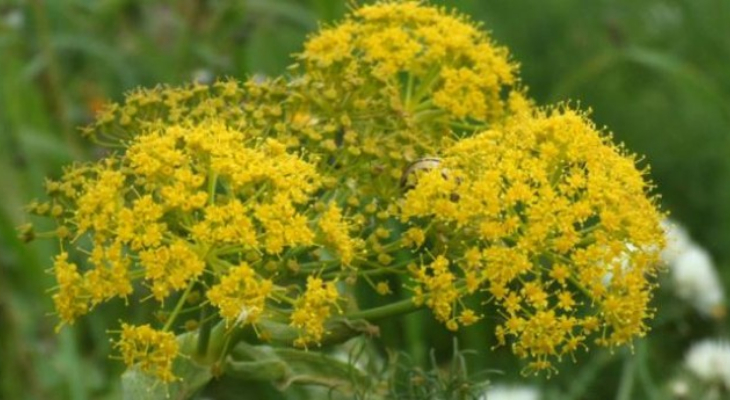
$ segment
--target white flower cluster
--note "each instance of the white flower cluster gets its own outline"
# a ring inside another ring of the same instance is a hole
[[[685,360],[685,365],[687,369],[704,382],[708,383],[724,385],[726,389],[730,390],[730,343],[726,340],[712,340],[708,339],[694,344],[687,353]]]
[[[480,400],[540,400],[540,394],[538,390],[531,386],[516,386],[494,385],[488,387],[484,396],[481,397]]]
[[[688,233],[675,222],[666,220],[662,223],[666,237],[666,246],[661,255],[663,260],[669,267],[671,278],[678,296],[691,303],[698,312],[705,316],[718,318],[724,316],[725,308],[725,296],[721,281],[708,252],[700,246],[692,241]]]

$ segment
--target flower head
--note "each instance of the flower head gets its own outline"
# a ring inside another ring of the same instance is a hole
[[[326,155],[329,164],[338,168],[347,165],[349,186],[358,197],[377,198],[384,205],[399,194],[397,182],[401,179],[405,167],[422,157],[436,154],[440,147],[503,120],[510,114],[524,111],[530,107],[522,91],[515,89],[518,81],[516,64],[510,61],[506,48],[495,45],[478,24],[461,15],[414,1],[382,1],[354,9],[342,22],[324,28],[308,38],[299,56],[301,76],[290,85],[300,114],[303,134],[298,137],[300,145]]]
[[[687,369],[699,378],[708,383],[718,383],[725,386],[726,389],[730,390],[730,343],[724,340],[703,340],[703,341],[693,344],[686,354],[685,361],[685,365]]]
[[[77,282],[60,285],[56,303],[62,318],[68,322],[98,303],[116,297],[125,297],[132,294],[132,276],[142,276],[154,297],[162,302],[173,292],[184,289],[201,276],[206,268],[206,255],[223,248],[236,249],[242,252],[260,248],[269,254],[279,254],[284,248],[312,245],[314,236],[305,213],[310,194],[319,187],[319,177],[314,166],[298,157],[279,150],[274,142],[247,144],[249,140],[245,132],[233,130],[219,123],[203,125],[175,125],[141,132],[125,144],[126,152],[110,156],[98,163],[70,168],[59,182],[54,183],[53,202],[65,205],[65,210],[55,218],[70,233],[66,239],[70,243],[79,237],[88,237],[92,245],[88,258],[93,267],[85,271],[70,266],[64,259],[58,259],[56,273],[62,282]]]
[[[691,244],[677,256],[670,265],[670,275],[675,287],[678,296],[692,304],[702,315],[719,317],[724,314],[725,304],[725,296],[720,278],[707,251],[695,244]]]
[[[219,283],[208,290],[207,295],[211,303],[220,309],[220,314],[228,323],[245,324],[249,323],[254,324],[258,321],[265,307],[265,301],[272,291],[273,283],[269,280],[258,277],[255,271],[246,263],[242,263],[241,265],[231,268],[226,276],[222,277]]]
[[[382,1],[375,4],[363,6],[353,11],[344,22],[324,29],[308,39],[299,58],[306,63],[307,74],[315,79],[326,79],[338,74],[342,79],[330,82],[330,89],[336,91],[345,89],[354,90],[354,96],[365,99],[362,92],[397,94],[399,89],[416,89],[405,98],[394,97],[390,100],[409,111],[410,107],[438,110],[458,119],[469,118],[480,121],[487,121],[503,115],[508,107],[500,92],[516,82],[516,65],[510,61],[506,48],[496,46],[479,26],[464,16],[412,1]],[[426,101],[433,103],[425,107]]]
[[[612,346],[624,344],[647,331],[646,320],[653,315],[649,303],[660,249],[663,245],[663,233],[659,224],[661,215],[647,193],[649,186],[635,166],[634,159],[607,141],[580,113],[567,109],[557,109],[517,118],[502,128],[488,131],[460,141],[447,149],[440,168],[428,170],[419,175],[415,187],[405,195],[401,210],[401,220],[413,224],[429,221],[435,240],[445,240],[445,257],[450,259],[453,267],[433,275],[449,277],[444,286],[471,288],[480,287],[489,292],[507,320],[497,330],[499,339],[514,338],[512,349],[517,355],[533,359],[529,369],[550,368],[549,358],[572,353],[594,334],[601,334],[596,340],[601,345]],[[452,293],[430,283],[419,270],[414,277],[419,289],[431,295],[431,305],[455,304]],[[444,307],[431,307],[443,321]]]
[[[136,366],[143,372],[154,376],[164,382],[169,382],[179,379],[173,373],[173,363],[178,355],[179,345],[174,333],[155,330],[148,325],[135,326],[124,323],[119,341],[115,345],[121,354],[124,361],[129,367]]]
[[[306,289],[297,302],[294,310],[291,315],[291,325],[296,328],[300,329],[300,337],[293,343],[298,346],[305,346],[310,343],[319,343],[326,333],[324,325],[325,321],[329,318],[332,312],[332,308],[337,306],[337,301],[341,298],[333,281],[327,282],[318,277],[308,276],[306,284]]]
[[[154,302],[165,329],[124,324],[118,346],[126,362],[167,382],[175,379],[170,367],[178,351],[173,329],[208,327],[210,319],[226,325],[216,333],[237,340],[234,328],[256,327],[287,319],[291,328],[263,332],[273,339],[297,331],[296,346],[319,344],[330,338],[326,327],[347,297],[336,283],[342,278],[348,285],[362,278],[377,292],[392,300],[401,293],[389,284],[405,276],[414,301],[363,312],[370,317],[403,310],[402,304],[426,305],[451,331],[477,322],[483,314],[467,305],[463,297],[486,291],[503,319],[496,332],[500,344],[509,341],[515,354],[530,361],[529,370],[551,369],[553,359],[572,354],[591,339],[603,346],[622,345],[647,332],[655,266],[663,244],[659,213],[633,157],[598,132],[585,116],[566,107],[536,111],[519,86],[516,63],[477,24],[463,16],[414,1],[382,1],[354,9],[342,22],[310,36],[290,79],[255,79],[136,90],[128,94],[124,103],[107,105],[84,133],[112,150],[97,161],[67,167],[60,179],[46,182],[50,201],[29,206],[34,213],[54,218],[63,252],[53,260],[58,285],[52,297],[61,321],[71,323],[103,302],[133,296]],[[194,312],[203,316],[181,325],[178,316]]]

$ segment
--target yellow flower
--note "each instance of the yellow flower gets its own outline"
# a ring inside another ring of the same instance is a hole
[[[320,169],[340,180],[346,179],[356,197],[377,201],[386,206],[400,194],[398,184],[406,167],[421,157],[432,156],[456,137],[467,136],[490,125],[501,123],[507,115],[523,111],[532,106],[518,87],[517,65],[510,61],[507,50],[494,44],[485,31],[465,16],[415,1],[382,1],[356,8],[340,23],[323,28],[305,41],[304,50],[298,56],[301,76],[290,84],[293,101],[289,102],[296,123],[291,131],[300,147],[321,155]],[[347,177],[341,176],[341,171],[346,167]]]
[[[273,283],[269,280],[258,277],[254,270],[246,263],[242,264],[229,270],[228,274],[222,277],[219,283],[211,287],[207,293],[208,298],[213,305],[219,308],[221,316],[226,319],[227,323],[244,324],[255,324],[265,309],[265,301],[272,291]]]
[[[469,247],[451,256],[462,260],[456,268],[435,270],[432,278],[421,270],[415,279],[428,293],[431,280],[444,275],[442,292],[451,293],[459,280],[456,271],[460,270],[466,287],[478,285],[492,293],[494,303],[503,309],[509,318],[499,329],[503,338],[513,337],[515,354],[534,359],[531,369],[551,368],[550,358],[570,353],[598,328],[602,333],[596,343],[607,346],[623,345],[648,331],[645,321],[654,315],[649,305],[659,250],[662,246],[661,215],[648,191],[651,187],[635,165],[634,157],[614,145],[581,114],[569,109],[560,108],[516,116],[503,126],[460,141],[446,150],[441,169],[426,171],[418,180],[415,188],[407,193],[402,205],[401,220],[406,221],[427,218],[446,227],[445,235],[453,237],[451,248],[458,249],[466,239]],[[451,312],[449,305],[453,297],[434,294],[433,299],[443,299],[434,311],[438,319],[446,321]]]
[[[179,88],[140,89],[129,94],[124,104],[111,107],[86,133],[100,142],[120,148],[98,162],[69,166],[60,181],[48,181],[46,185],[51,201],[30,207],[31,211],[54,218],[59,226],[56,231],[67,251],[55,260],[54,268],[59,284],[53,296],[57,311],[63,322],[70,323],[99,304],[117,297],[127,298],[144,287],[160,302],[192,285],[209,287],[201,281],[204,274],[211,274],[218,283],[210,288],[209,299],[219,308],[221,319],[254,322],[264,310],[264,300],[274,288],[274,281],[256,276],[256,281],[242,278],[243,267],[229,271],[224,266],[251,259],[250,270],[266,265],[273,266],[273,279],[279,266],[286,268],[276,257],[291,249],[303,256],[312,256],[319,247],[330,245],[338,249],[344,262],[349,263],[355,255],[357,240],[342,236],[349,233],[350,225],[327,216],[323,219],[313,211],[314,194],[322,188],[323,178],[317,170],[317,156],[311,156],[312,162],[290,151],[287,143],[268,136],[286,117],[280,104],[284,94],[277,92],[284,86],[226,81],[207,87],[193,85]],[[340,235],[332,229],[321,239],[317,234],[317,221],[325,221],[341,229]],[[258,106],[229,107],[228,103],[245,100]],[[234,299],[237,285],[243,285],[248,295]],[[67,261],[70,257],[89,262],[76,265]]]
[[[120,352],[125,363],[128,367],[136,366],[143,372],[156,377],[165,383],[180,379],[173,374],[173,363],[179,352],[179,345],[174,334],[170,332],[157,331],[148,325],[135,326],[123,323],[120,340],[114,345]]]
[[[378,81],[376,87],[391,89],[394,84],[397,88],[405,74],[410,88],[416,88],[407,99],[396,98],[392,99],[407,108],[419,106],[424,100],[432,99],[435,106],[458,119],[466,117],[484,121],[503,115],[508,106],[500,95],[503,90],[516,82],[516,65],[508,60],[507,49],[495,46],[485,32],[464,16],[413,1],[381,2],[356,9],[342,23],[323,29],[308,40],[300,57],[306,64],[306,74],[318,80],[321,75],[323,83],[337,73],[342,76],[343,86],[351,85],[357,90],[366,90],[370,77]],[[333,85],[332,90],[339,90]]]
[[[375,289],[377,293],[384,296],[390,294],[392,294],[392,292],[389,285],[386,281],[382,281],[377,283]]]
[[[481,313],[466,306],[463,298],[484,291],[505,320],[495,328],[498,341],[529,362],[528,371],[551,370],[553,361],[591,342],[610,347],[624,344],[646,333],[658,250],[662,248],[661,214],[648,193],[651,187],[635,164],[635,158],[598,131],[583,115],[566,107],[536,111],[520,86],[517,70],[506,49],[495,45],[478,24],[461,15],[412,0],[385,0],[355,8],[342,22],[322,29],[307,40],[292,79],[234,81],[133,90],[122,104],[107,105],[85,133],[100,144],[115,148],[100,161],[66,167],[61,180],[45,182],[50,200],[29,205],[29,212],[54,219],[63,252],[53,260],[58,285],[52,297],[62,323],[71,323],[104,301],[136,295],[155,298],[167,327],[194,329],[203,321],[189,320],[195,308],[214,306],[224,324],[256,324],[285,312],[299,334],[293,345],[321,344],[327,333],[326,326],[343,298],[335,285],[340,278],[350,283],[363,276],[378,294],[391,294],[388,274],[407,275],[415,304],[427,306],[450,331],[479,321]],[[179,349],[173,333],[124,324],[118,347],[125,361],[168,383],[175,379],[171,367]],[[294,306],[290,310],[269,301],[271,297]],[[165,299],[181,297],[172,308]]]
[[[145,278],[151,282],[151,291],[155,298],[160,301],[166,298],[172,290],[180,290],[185,288],[191,280],[197,279],[203,272],[206,264],[184,240],[177,240],[168,246],[163,246],[153,249],[143,251],[139,253],[139,262],[145,272]]]
[[[344,219],[340,208],[334,204],[330,204],[326,210],[322,214],[317,224],[319,228],[325,237],[324,242],[331,245],[337,252],[343,265],[349,266],[362,245],[362,241],[351,237],[350,232],[354,227]]]
[[[54,268],[54,272],[59,286],[58,290],[53,296],[55,307],[62,321],[68,323],[73,323],[76,318],[87,313],[89,308],[87,302],[83,297],[83,276],[78,272],[78,268],[75,264],[68,262],[68,253],[63,252],[55,257]]]
[[[261,224],[265,233],[264,248],[270,254],[280,254],[285,247],[296,246],[309,246],[313,244],[314,238],[314,234],[308,225],[308,221],[305,216],[298,214],[294,206],[286,196],[276,196],[271,203],[267,203],[258,205],[255,210],[255,217]]]
[[[299,298],[292,313],[290,318],[292,326],[300,329],[300,336],[294,341],[294,345],[307,347],[305,346],[310,343],[319,343],[322,339],[325,333],[325,329],[324,324],[331,315],[333,307],[337,307],[337,302],[340,297],[333,281],[326,282],[317,277],[311,276],[307,277],[306,290],[303,295]]]
[[[419,228],[415,227],[407,230],[403,235],[403,245],[406,247],[418,247],[422,246],[425,240],[425,234],[423,230]]]
[[[422,266],[414,271],[414,280],[421,285],[420,290],[429,295],[421,300],[433,311],[435,316],[438,320],[448,324],[449,329],[455,330],[458,326],[454,317],[454,304],[461,296],[455,284],[456,277],[449,269],[449,260],[443,256],[437,256],[431,264],[426,266]]]

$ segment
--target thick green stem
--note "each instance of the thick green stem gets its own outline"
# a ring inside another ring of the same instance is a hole
[[[344,315],[344,318],[352,320],[357,319],[363,319],[371,321],[412,312],[418,310],[422,305],[416,305],[413,300],[409,298],[401,301],[384,306],[350,313]]]
[[[207,364],[211,364],[221,359],[229,343],[230,337],[236,335],[236,328],[228,329],[225,321],[221,320],[211,328],[208,331],[209,338],[207,340],[207,344],[203,362]]]

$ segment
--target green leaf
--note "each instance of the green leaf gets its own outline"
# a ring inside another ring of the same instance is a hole
[[[166,384],[155,377],[145,373],[136,368],[129,369],[122,376],[123,400],[155,400],[167,398],[173,400],[181,400],[189,398],[209,382],[212,378],[212,374],[210,368],[201,366],[191,361],[186,360],[176,364],[175,373],[180,379],[172,383]]]
[[[171,383],[166,383],[149,374],[142,372],[136,367],[128,369],[122,376],[122,391],[124,400],[155,400],[159,399],[182,400],[190,398],[207,384],[214,377],[211,367],[198,364],[189,357],[183,356],[178,356],[173,365],[173,372],[179,379]],[[194,348],[196,335],[181,335],[178,339],[181,343],[181,348]]]
[[[323,386],[347,393],[354,392],[357,387],[369,385],[369,376],[351,364],[315,351],[302,350],[264,346],[254,346],[241,342],[237,346],[226,364],[226,372],[235,377],[248,380],[262,380],[276,383],[279,388],[283,390],[294,384],[301,384]]]

